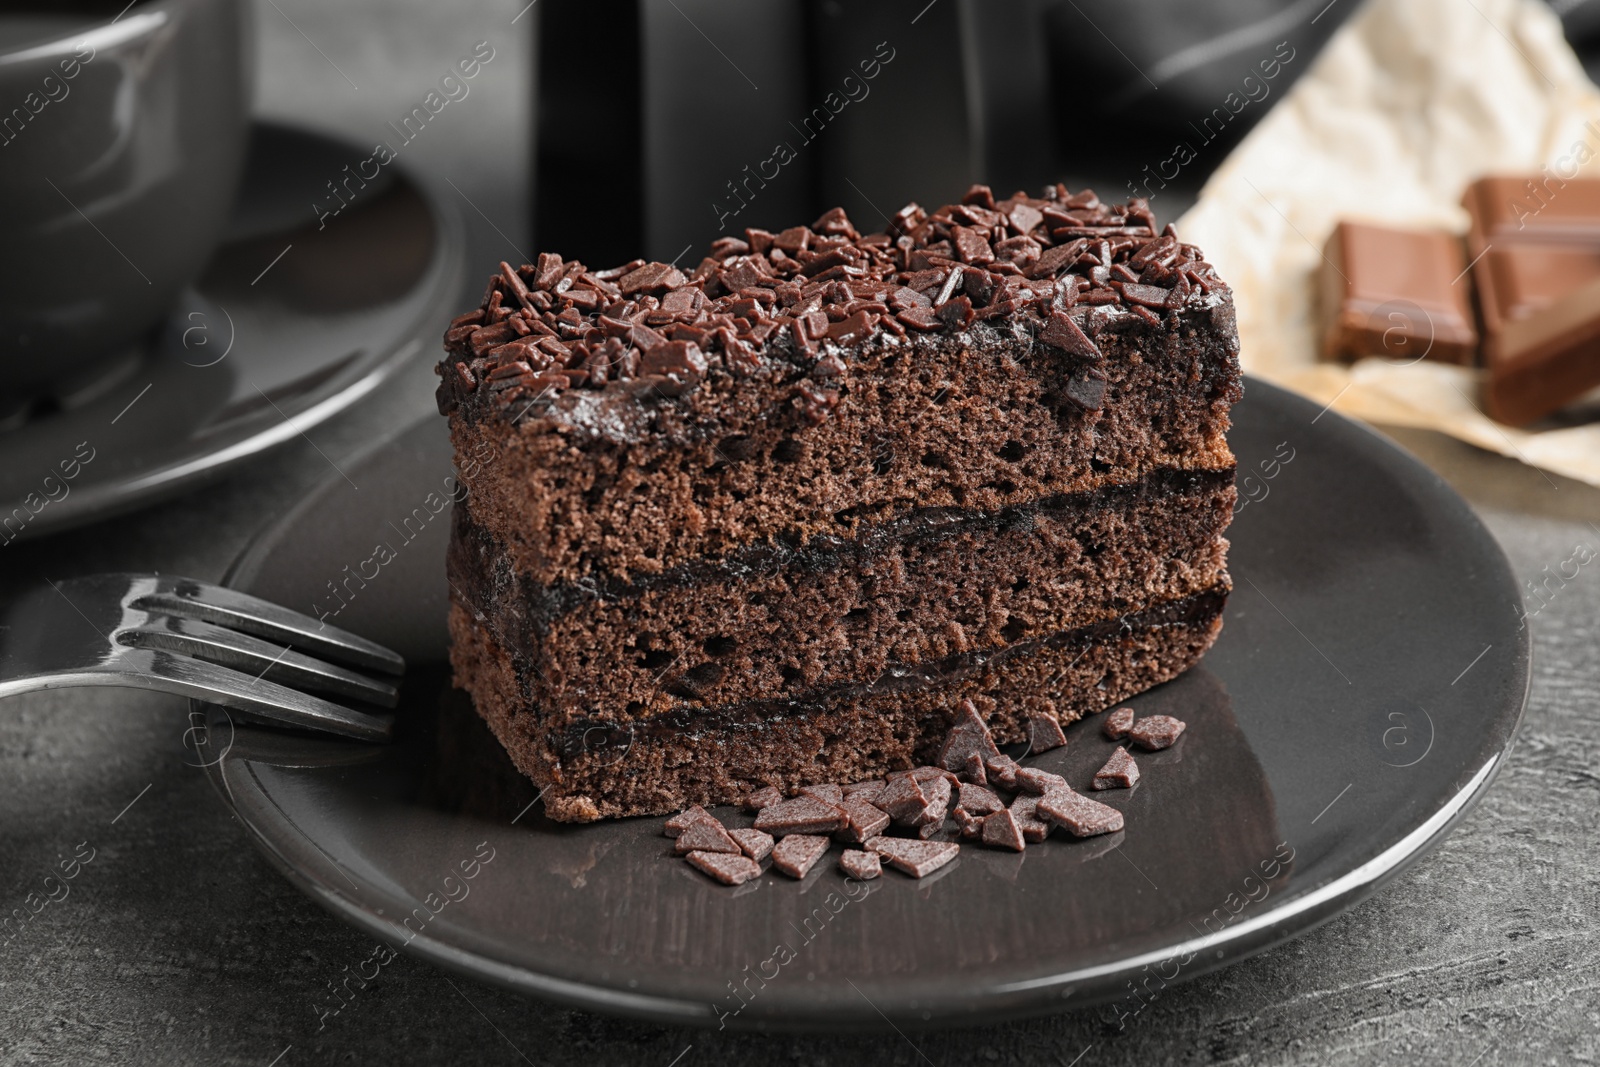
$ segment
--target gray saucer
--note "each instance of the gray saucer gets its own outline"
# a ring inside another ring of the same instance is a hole
[[[398,648],[411,660],[395,746],[373,747],[238,726],[211,708],[207,772],[265,854],[315,900],[374,937],[446,967],[534,995],[598,1011],[703,1026],[823,1029],[972,1024],[1099,1003],[1109,1025],[1137,1025],[1143,991],[1190,979],[1300,934],[1362,900],[1438,842],[1488,787],[1510,746],[1527,694],[1530,644],[1516,613],[1521,600],[1502,553],[1463,501],[1430,472],[1379,436],[1276,388],[1251,381],[1231,436],[1246,499],[1230,532],[1235,589],[1220,642],[1195,670],[1131,702],[1143,713],[1172,712],[1190,725],[1173,749],[1139,756],[1144,776],[1137,789],[1097,795],[1126,813],[1125,832],[1084,842],[1053,838],[1018,855],[966,846],[955,863],[920,883],[891,872],[851,887],[828,859],[799,884],[772,872],[736,890],[721,887],[672,858],[658,818],[572,826],[549,823],[443,669],[445,588],[442,561],[449,512],[425,506],[452,471],[442,419],[426,421],[349,468],[360,494],[337,477],[265,532],[234,568],[231,584],[304,611],[338,611],[336,623]],[[1068,728],[1069,745],[1035,761],[1080,787],[1112,750],[1094,720]],[[340,607],[328,584],[361,572]],[[387,564],[366,565],[380,542],[394,550]]]
[[[455,209],[393,163],[319,229],[312,204],[336,204],[325,183],[346,177],[341,168],[366,153],[308,132],[258,124],[230,230],[198,282],[184,293],[160,330],[120,358],[96,365],[86,379],[59,385],[55,399],[0,413],[0,542],[30,537],[105,517],[181,491],[318,424],[364,397],[409,360],[432,360],[440,331],[463,299],[463,228]]]

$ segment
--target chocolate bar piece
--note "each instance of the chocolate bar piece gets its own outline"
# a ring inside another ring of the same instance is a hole
[[[1462,201],[1473,222],[1468,241],[1479,250],[1487,244],[1526,243],[1600,245],[1600,178],[1563,179],[1538,175],[1534,176],[1491,176],[1473,182]]]
[[[1524,425],[1545,417],[1600,384],[1600,278],[1596,278],[1535,314],[1509,321],[1500,333],[1491,337],[1484,351],[1490,374],[1484,390],[1485,407],[1491,417],[1510,425]]]
[[[1326,360],[1352,360],[1374,355],[1403,363],[1427,359],[1469,365],[1475,361],[1478,340],[1464,277],[1467,265],[1458,239],[1444,231],[1417,231],[1341,220],[1326,245],[1322,275],[1324,327],[1321,357]]]
[[[1600,179],[1490,177],[1474,182],[1462,199],[1471,219],[1467,251],[1475,257],[1474,275],[1485,332],[1484,359],[1488,372],[1483,392],[1484,409],[1494,418],[1509,425],[1525,425],[1555,412],[1600,383],[1600,195]]]
[[[1474,279],[1479,297],[1485,337],[1490,339],[1503,331],[1509,323],[1537,314],[1588,283],[1600,278],[1600,242],[1593,247],[1506,243],[1487,247],[1474,269]]]

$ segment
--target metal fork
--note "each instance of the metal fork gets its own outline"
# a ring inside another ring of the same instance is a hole
[[[0,697],[43,689],[90,685],[133,686],[197,698],[237,709],[247,718],[369,741],[388,740],[393,716],[349,708],[303,691],[309,690],[391,708],[398,703],[397,681],[405,666],[401,656],[375,643],[261,599],[201,581],[149,574],[104,574],[52,582],[0,608]],[[361,671],[379,672],[390,679],[375,678]]]

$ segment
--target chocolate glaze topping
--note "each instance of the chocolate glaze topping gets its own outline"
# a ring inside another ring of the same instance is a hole
[[[571,388],[677,397],[711,373],[746,376],[770,360],[784,360],[810,373],[807,415],[820,421],[835,403],[851,349],[868,340],[897,345],[923,334],[957,334],[978,322],[1002,320],[1086,362],[1089,371],[1074,378],[1075,397],[1087,408],[1098,408],[1105,378],[1092,368],[1102,357],[1093,339],[1112,318],[1132,315],[1160,328],[1167,313],[1212,304],[1227,288],[1194,246],[1179,242],[1171,226],[1159,232],[1146,200],[1136,198],[1123,205],[1102,203],[1091,190],[1073,194],[1058,184],[1036,199],[1020,192],[998,203],[987,186],[974,185],[958,203],[927,213],[913,202],[894,214],[885,232],[862,236],[838,207],[811,224],[776,233],[748,228],[743,238],[726,237],[688,274],[671,264],[637,261],[599,272],[550,252],[517,269],[505,262],[491,279],[479,308],[455,319],[446,334],[438,402],[447,414],[480,389],[493,395],[494,409],[515,418]]]

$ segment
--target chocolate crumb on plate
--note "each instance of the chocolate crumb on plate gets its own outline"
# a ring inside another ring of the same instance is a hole
[[[800,791],[800,796],[811,796],[836,806],[840,805],[843,799],[843,790],[841,786],[836,784],[821,784],[802,787]]]
[[[1017,770],[1014,777],[1018,787],[1024,792],[1042,796],[1054,789],[1067,787],[1067,782],[1062,776],[1034,768],[1022,767]]]
[[[1103,790],[1115,788],[1131,788],[1139,781],[1139,771],[1136,763],[1126,749],[1118,747],[1102,768],[1096,772],[1092,784],[1094,790]]]
[[[998,756],[989,758],[984,761],[988,779],[992,782],[1008,790],[1013,790],[1017,788],[1015,775],[1020,766],[1010,757],[1002,754]]]
[[[995,792],[982,785],[970,783],[961,783],[957,803],[959,809],[963,809],[972,815],[983,816],[1002,809],[1004,804]]]
[[[987,776],[985,772],[983,760],[980,754],[972,751],[964,760],[961,770],[957,772],[958,776],[962,781],[971,783],[981,786],[987,785]]]
[[[804,878],[816,863],[829,849],[831,841],[826,837],[803,834],[792,834],[781,839],[773,848],[771,855],[773,868],[791,877],[798,879]]]
[[[960,848],[959,844],[952,842],[933,842],[880,836],[867,842],[867,847],[896,869],[917,878],[924,877],[948,863],[958,855]]]
[[[783,793],[775,787],[768,785],[751,793],[746,802],[747,809],[753,812],[761,810],[768,805],[780,802],[784,799]]]
[[[886,813],[896,822],[909,825],[927,807],[928,799],[917,781],[908,775],[891,779],[874,804]]]
[[[774,838],[765,832],[751,828],[729,830],[728,834],[738,845],[745,855],[758,862],[770,854],[774,846]]]
[[[882,870],[880,857],[877,853],[850,849],[844,851],[839,861],[839,867],[846,875],[863,881],[875,879],[880,876]]]
[[[1021,828],[1012,811],[1003,809],[987,816],[982,820],[981,839],[985,845],[1019,851],[1023,850],[1027,843]]]
[[[938,760],[939,765],[946,770],[956,771],[961,768],[970,754],[976,753],[986,760],[1000,755],[989,728],[977,711],[971,700],[962,700],[956,720],[945,738]]]
[[[1107,717],[1103,726],[1104,733],[1110,739],[1119,740],[1125,737],[1134,724],[1135,716],[1134,710],[1128,706],[1112,711]]]
[[[666,820],[663,831],[666,836],[676,838],[690,825],[702,818],[712,818],[709,814],[701,805],[695,804]]]
[[[1165,715],[1155,715],[1139,720],[1128,733],[1128,737],[1143,748],[1153,751],[1167,748],[1177,741],[1186,728],[1186,724],[1178,719]]]
[[[884,790],[886,783],[882,780],[871,780],[848,785],[843,788],[844,799],[855,799],[875,804],[878,797]]]
[[[879,808],[863,800],[848,796],[841,806],[847,817],[847,823],[837,832],[840,838],[849,842],[862,843],[882,833],[890,825],[890,817]]]
[[[781,837],[794,834],[819,834],[832,833],[845,825],[846,815],[839,807],[813,797],[803,796],[790,800],[786,800],[765,806],[756,814],[755,828]]]
[[[951,813],[963,838],[978,838],[981,834],[983,818],[967,811],[959,806]]]
[[[1073,836],[1086,837],[1123,830],[1124,821],[1122,813],[1116,809],[1071,791],[1063,789],[1050,792],[1038,801],[1036,813],[1064,827]]]
[[[761,869],[756,861],[740,853],[733,854],[702,851],[694,851],[687,854],[688,863],[725,885],[736,886],[760,875]]]
[[[1028,716],[1028,734],[1031,753],[1035,754],[1044,752],[1066,745],[1066,738],[1058,720],[1053,716],[1042,713],[1035,713]]]
[[[694,821],[677,836],[674,850],[679,856],[694,851],[722,853],[741,853],[740,846],[728,833],[721,823],[708,815],[704,815],[699,819]]]
[[[1033,843],[1045,841],[1051,829],[1050,823],[1040,818],[1037,813],[1037,806],[1041,797],[1022,793],[1012,803],[1009,810],[1017,822],[1026,841]]]
[[[953,791],[948,779],[942,777],[925,783],[923,792],[927,799],[926,806],[915,817],[912,824],[918,827],[925,827],[929,825],[941,826],[945,820]]]

